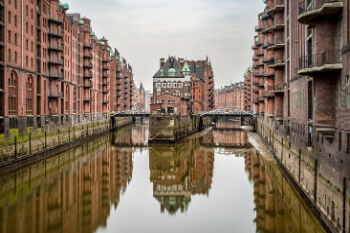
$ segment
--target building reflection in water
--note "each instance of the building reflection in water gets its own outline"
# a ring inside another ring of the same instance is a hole
[[[191,201],[191,195],[202,194],[209,195],[209,191],[211,187],[213,173],[214,153],[213,149],[200,148],[200,138],[191,138],[182,141],[174,146],[165,145],[153,146],[149,148],[149,157],[150,179],[153,184],[153,195],[160,203],[161,213],[166,209],[169,214],[174,214],[179,210],[182,212],[187,211]]]
[[[93,232],[100,226],[106,226],[106,222],[112,208],[117,208],[120,197],[125,190],[132,177],[132,149],[126,149],[120,150],[111,146],[109,142],[110,137],[107,135],[69,151],[0,178],[0,232],[14,233],[19,232],[70,232],[74,233],[81,232]],[[118,137],[124,137],[126,131],[116,133]]]
[[[266,158],[254,149],[244,152],[245,162],[245,168],[250,181],[254,187],[254,197],[256,216],[255,220],[256,224],[256,232],[283,233],[303,233],[320,233],[325,232],[297,193],[293,186],[290,185],[288,181],[279,168],[274,159]]]
[[[121,198],[132,179],[133,167],[133,150],[149,149],[150,182],[153,187],[153,197],[159,202],[160,208],[160,215],[166,212],[171,215],[186,212],[190,206],[191,200],[195,195],[203,195],[213,198],[215,191],[210,195],[214,170],[214,154],[224,154],[228,156],[241,156],[245,158],[245,171],[253,187],[256,216],[255,220],[256,232],[280,233],[303,232],[313,233],[324,232],[295,190],[288,182],[272,158],[265,158],[249,144],[247,132],[240,130],[208,130],[174,145],[145,146],[148,132],[147,127],[126,127],[114,133],[89,142],[59,155],[4,176],[0,177],[0,232],[36,232],[43,233],[48,232],[87,233],[96,231],[100,226],[106,226],[108,217],[112,211],[116,211]],[[134,192],[140,193],[141,199],[143,190],[139,190],[136,186]],[[130,209],[140,211],[138,206],[131,206]],[[228,200],[212,199],[216,202],[224,202]],[[216,172],[220,173],[220,167],[216,167]]]

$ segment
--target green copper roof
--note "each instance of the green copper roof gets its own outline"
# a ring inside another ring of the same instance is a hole
[[[186,60],[183,68],[182,71],[183,72],[190,72],[189,66],[188,65]]]
[[[176,205],[176,200],[172,201],[173,200],[169,200],[169,205],[174,205],[172,206]]]
[[[258,42],[259,42],[259,37],[256,37],[255,41]]]
[[[105,43],[104,42],[100,42],[101,45],[105,45]]]
[[[177,71],[173,68],[171,68],[167,71],[170,73],[175,73]]]
[[[83,25],[84,23],[84,21],[83,20],[79,20],[79,25]]]
[[[111,51],[111,50],[108,46],[107,51]]]
[[[59,5],[65,9],[63,10],[69,10],[69,4],[65,3]]]
[[[186,211],[187,211],[190,203],[189,201],[183,201],[183,203],[182,203]]]
[[[92,31],[91,34],[91,36],[95,36],[95,32]]]

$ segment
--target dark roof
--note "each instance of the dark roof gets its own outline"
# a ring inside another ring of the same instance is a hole
[[[169,77],[168,74],[168,70],[172,68],[174,68],[176,70],[175,77],[184,77],[183,73],[182,75],[182,70],[183,68],[180,63],[179,63],[175,57],[169,57],[162,67],[161,67],[153,77],[155,78],[158,77]],[[161,72],[160,71],[162,68],[164,72],[164,76],[161,76]],[[173,64],[171,64],[171,60],[173,59]],[[174,77],[173,75],[172,77]]]
[[[205,74],[205,66],[204,61],[203,61],[201,66],[196,66],[195,62],[194,61],[190,67],[191,72],[192,74],[196,74],[196,77],[201,80],[204,81],[205,81],[204,72]]]

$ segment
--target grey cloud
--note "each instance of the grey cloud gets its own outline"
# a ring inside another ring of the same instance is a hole
[[[257,14],[263,10],[264,6],[261,0],[165,0],[68,0],[70,7],[70,12],[78,12],[92,20],[92,27],[99,37],[105,36],[111,45],[117,48],[133,67],[137,84],[143,82],[147,89],[151,89],[151,80],[159,65],[159,58],[171,55],[175,55],[191,59],[204,59],[208,55],[212,62],[214,70],[216,87],[227,84],[232,80],[233,82],[242,80],[243,73],[251,61],[252,52],[250,47],[253,42],[254,27],[257,23]]]

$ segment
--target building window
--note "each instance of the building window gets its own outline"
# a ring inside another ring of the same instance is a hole
[[[11,23],[11,12],[9,10],[8,15],[8,21],[10,25]]]
[[[172,84],[171,81],[168,81],[168,88],[172,88]]]
[[[175,80],[173,83],[173,88],[177,88],[177,82]]]
[[[158,81],[156,86],[158,87],[156,88],[160,88],[161,86],[160,81]]]
[[[27,112],[25,113],[32,115],[33,113],[33,85],[33,81],[32,77],[29,76],[27,79],[26,88],[26,108]]]
[[[166,88],[167,84],[166,85],[166,81],[163,81],[162,86],[162,88]]]
[[[17,113],[17,93],[17,78],[15,74],[13,73],[11,73],[10,77],[8,81],[9,81],[9,95],[8,99],[9,105],[9,115],[16,115]]]
[[[16,28],[17,26],[17,16],[15,14],[14,19],[14,24]]]
[[[339,132],[339,150],[341,150],[342,144],[342,134],[343,133]]]
[[[347,109],[350,109],[350,93],[349,80],[349,76],[346,76],[346,84],[345,88],[346,96],[346,105]]]

